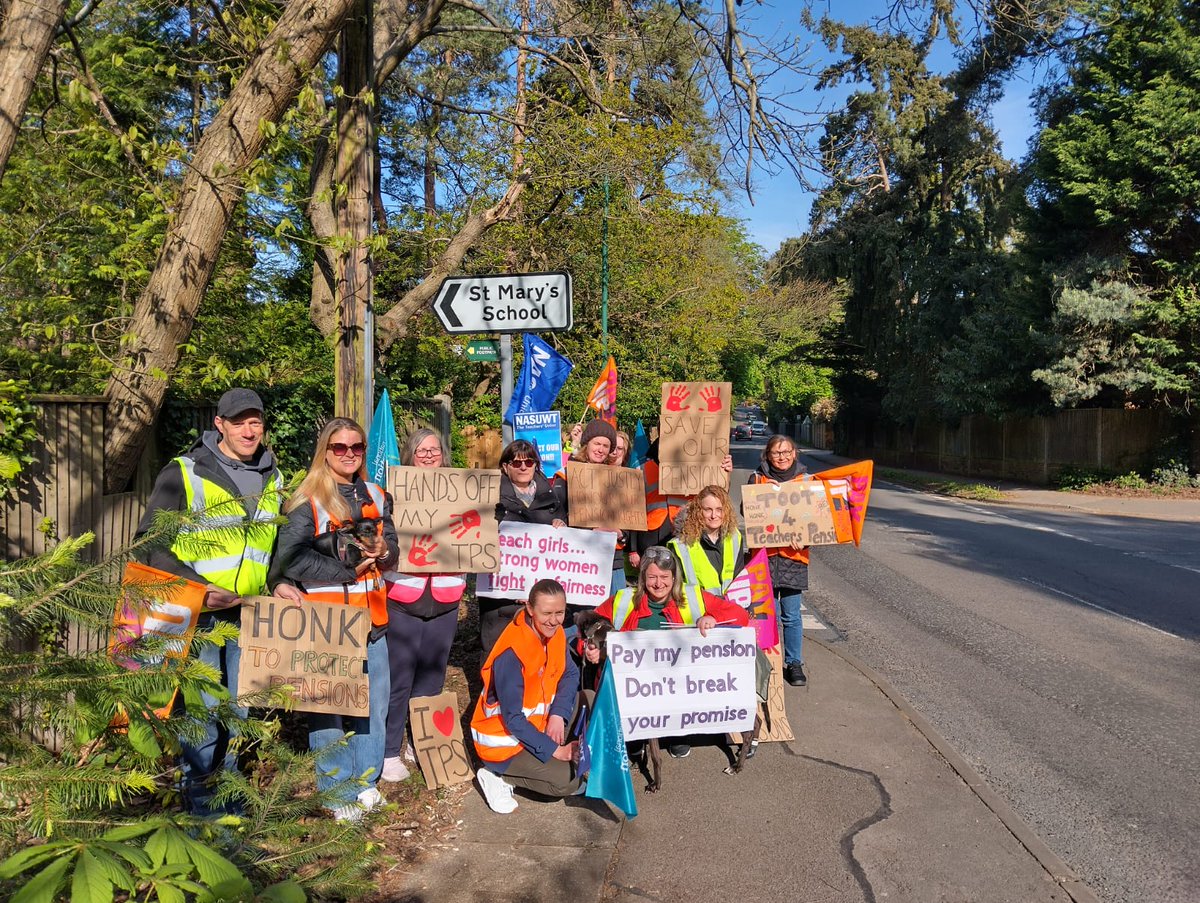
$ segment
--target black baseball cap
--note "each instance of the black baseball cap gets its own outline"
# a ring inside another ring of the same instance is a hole
[[[243,388],[234,388],[223,394],[218,402],[217,411],[217,416],[227,419],[231,419],[242,413],[253,410],[262,413],[264,409],[262,400],[256,392]]]

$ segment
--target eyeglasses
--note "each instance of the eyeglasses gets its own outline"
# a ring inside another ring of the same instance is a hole
[[[515,458],[509,462],[509,466],[520,469],[536,467],[536,462],[532,459],[526,458]]]
[[[784,450],[775,450],[768,453],[768,456],[774,458],[785,458],[795,456],[795,449],[786,449]]]
[[[430,448],[422,449],[418,448],[413,453],[414,458],[432,458],[441,457],[442,453],[441,448]]]
[[[349,445],[345,443],[336,442],[328,445],[329,450],[337,457],[344,457],[348,455],[352,455],[356,457],[364,455],[366,450],[366,444],[362,442],[357,442]]]

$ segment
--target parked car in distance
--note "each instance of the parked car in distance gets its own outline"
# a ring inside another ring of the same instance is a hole
[[[747,441],[751,440],[753,435],[751,426],[746,423],[736,423],[732,430],[732,438],[736,441]]]
[[[752,421],[751,428],[752,436],[765,436],[768,430],[767,423],[761,420]]]

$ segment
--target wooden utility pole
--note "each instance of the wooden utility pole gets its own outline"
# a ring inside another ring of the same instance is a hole
[[[340,36],[338,84],[341,90],[337,103],[337,140],[335,154],[335,181],[338,241],[335,274],[335,299],[340,318],[335,347],[335,414],[352,418],[369,429],[373,390],[372,265],[368,243],[372,235],[372,211],[374,134],[373,129],[373,45],[372,0],[356,0]]]

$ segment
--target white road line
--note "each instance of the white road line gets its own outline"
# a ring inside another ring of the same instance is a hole
[[[1106,607],[1092,602],[1031,578],[1021,577],[1022,581],[1069,599],[1091,608],[1110,614],[1128,622],[1176,639],[1184,639],[1183,637],[1166,630],[1159,628]]]

